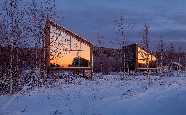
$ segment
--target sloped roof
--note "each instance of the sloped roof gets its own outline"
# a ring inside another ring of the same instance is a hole
[[[50,20],[49,21],[48,19],[47,24],[51,24],[50,25],[55,27],[60,30],[61,30],[75,38],[77,41],[84,42],[82,43],[89,45],[87,46],[93,47],[93,44],[89,41],[86,39],[82,37],[81,37],[75,33],[68,29],[67,29],[63,26],[59,25],[54,22]]]
[[[136,47],[143,49],[144,51],[152,55],[154,55],[152,51],[148,49],[144,48],[144,47],[137,43],[129,45],[126,47],[130,47],[136,45]]]

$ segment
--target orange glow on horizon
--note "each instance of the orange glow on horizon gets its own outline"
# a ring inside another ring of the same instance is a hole
[[[69,52],[69,54],[65,55],[61,56],[63,57],[57,56],[55,56],[55,58],[51,60],[50,61],[51,64],[57,64],[61,66],[61,67],[65,67],[65,68],[72,64],[74,58],[77,57],[76,53],[77,55],[77,51],[72,51],[74,52]],[[90,51],[91,50],[87,49],[86,50],[79,54],[79,56],[85,59],[90,60]]]

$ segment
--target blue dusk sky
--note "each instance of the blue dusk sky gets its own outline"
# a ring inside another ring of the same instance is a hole
[[[142,40],[142,33],[144,24],[148,24],[150,27],[150,37],[151,43],[156,44],[156,42],[162,39],[168,43],[172,42],[177,43],[181,46],[186,43],[186,0],[56,0],[57,4],[57,9],[58,15],[62,18],[60,18],[59,22],[66,27],[79,34],[88,37],[86,38],[95,43],[96,41],[96,33],[98,32],[103,35],[106,46],[110,47],[114,46],[114,47],[118,45],[118,40],[119,38],[116,32],[114,20],[120,19],[120,16],[127,17],[129,24],[133,26],[129,33],[128,40],[130,43],[134,43],[138,42]],[[114,41],[112,43],[109,41]]]

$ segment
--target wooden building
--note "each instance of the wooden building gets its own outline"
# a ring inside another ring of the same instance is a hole
[[[126,53],[127,55],[126,59],[127,63],[128,66],[127,67],[131,70],[135,70],[135,71],[139,70],[154,69],[156,68],[156,63],[157,59],[154,53],[151,52],[151,51],[144,48],[137,44],[133,44],[128,46],[127,47]]]
[[[147,69],[147,67],[151,69],[157,68],[156,67],[156,63],[157,59],[153,53],[141,47],[137,44],[132,44],[130,45],[129,45],[124,49],[107,48],[101,47],[94,47],[94,71],[97,72],[102,72],[106,73],[111,72],[119,72],[124,70],[126,71],[130,70],[131,71],[135,71]],[[125,59],[125,68],[123,65],[122,58],[124,54],[124,52],[126,56]],[[124,67],[125,69],[122,68]]]

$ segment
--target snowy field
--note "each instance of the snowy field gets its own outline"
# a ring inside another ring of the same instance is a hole
[[[129,76],[126,78],[122,79],[121,75],[117,74],[111,75],[95,75],[94,80],[86,80],[78,78],[74,80],[70,83],[66,83],[62,80],[50,85],[49,87],[37,88],[17,94],[13,96],[0,96],[0,115],[186,115],[186,74],[177,74],[166,76],[150,76],[150,80],[143,75],[133,76]]]

